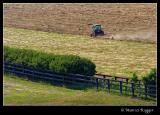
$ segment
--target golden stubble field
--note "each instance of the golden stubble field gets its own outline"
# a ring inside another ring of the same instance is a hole
[[[65,33],[70,34],[89,35],[90,31],[90,26],[87,24],[94,23],[99,23],[103,25],[105,33],[110,36],[106,36],[105,38],[111,37],[111,36],[115,39],[122,39],[133,40],[144,41],[155,42],[157,38],[157,4],[139,4],[141,3],[133,4],[111,4],[107,3],[105,4],[4,4],[3,8],[4,12],[4,26],[17,27],[52,32]]]
[[[34,49],[39,51],[57,54],[69,54],[78,55],[82,57],[85,57],[93,61],[96,65],[96,71],[99,73],[107,74],[112,75],[124,76],[131,77],[132,73],[135,72],[139,75],[140,79],[142,74],[143,75],[150,71],[150,69],[156,67],[157,62],[157,58],[156,54],[157,52],[156,47],[157,49],[156,44],[150,43],[137,42],[129,41],[107,40],[101,39],[92,39],[89,37],[85,36],[73,35],[59,34],[46,32],[36,31],[24,29],[10,28],[6,27],[5,26],[3,35],[4,37],[3,43],[7,46],[21,48]]]

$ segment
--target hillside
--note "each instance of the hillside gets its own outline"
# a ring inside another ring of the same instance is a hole
[[[120,4],[115,4],[4,4],[3,11],[4,9],[4,26],[25,28],[44,31],[62,33],[73,34],[86,35],[90,35],[90,26],[87,24],[94,23],[99,23],[103,25],[105,33],[108,34],[103,38],[108,38],[112,37],[115,39],[124,39],[131,40],[146,41],[155,42],[157,38],[157,8],[157,4],[139,4],[141,3],[133,4]]]

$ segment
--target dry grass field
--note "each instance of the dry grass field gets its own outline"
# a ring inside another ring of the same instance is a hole
[[[94,23],[99,23],[103,25],[104,29],[108,36],[103,37],[106,38],[110,38],[111,36],[115,39],[122,39],[133,40],[144,41],[155,42],[157,38],[157,4],[139,4],[141,3],[133,4],[111,4],[107,3],[105,4],[4,4],[4,26],[17,27],[30,29],[39,30],[50,32],[63,33],[71,34],[88,35],[90,34],[90,26],[87,24]]]
[[[90,39],[92,38],[86,36],[72,35],[61,34],[53,33],[23,29],[11,28],[5,27],[3,37],[4,35],[4,45],[11,46],[9,47],[25,48],[34,49],[39,51],[57,54],[69,54],[78,55],[82,57],[85,57],[93,61],[96,65],[96,71],[99,73],[107,74],[112,75],[125,76],[129,77],[131,76],[133,72],[135,72],[139,75],[143,75],[150,71],[150,69],[156,67],[157,61],[157,55],[156,57],[157,49],[156,44],[150,43],[137,42],[129,41],[107,40],[101,39]]]

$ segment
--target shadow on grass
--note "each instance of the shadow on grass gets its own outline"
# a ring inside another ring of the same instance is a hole
[[[5,72],[4,75],[9,76],[13,76],[14,79],[14,76],[19,78],[23,80],[29,81],[37,83],[42,83],[43,84],[55,86],[69,88],[67,89],[80,90],[87,90],[94,87],[92,84],[85,84],[81,85],[77,84],[72,85],[74,84],[64,83],[60,81],[58,82],[57,80],[56,82],[51,80],[45,79],[45,80],[41,78],[35,78],[30,76],[26,76],[18,74]]]
[[[64,85],[65,89],[66,88],[77,90],[84,90],[93,89],[95,87],[92,85],[82,85],[84,86],[80,85],[75,86],[77,85]]]
[[[60,82],[52,82],[51,80],[47,80],[37,79],[38,78],[34,79],[27,76],[23,76],[11,73],[4,73],[4,75],[9,76],[13,76],[14,79],[14,76],[19,78],[23,80],[30,81],[37,83],[41,83],[43,84],[55,86],[62,87],[75,90],[81,90],[86,91],[92,89],[98,92],[100,91],[104,91],[104,92],[117,95],[124,96],[129,97],[127,96],[137,99],[141,99],[149,101],[149,100],[156,101],[156,99],[154,98],[146,98],[143,96],[137,96],[136,93],[133,97],[131,94],[123,92],[125,93],[121,94],[120,94],[119,90],[112,90],[111,88],[110,92],[108,89],[99,87],[97,91],[96,87],[92,84],[91,86],[91,84],[83,85],[77,85],[73,84],[75,85],[69,84],[63,84],[62,82],[58,83]]]

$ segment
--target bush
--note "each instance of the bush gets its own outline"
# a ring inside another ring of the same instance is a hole
[[[157,88],[152,86],[156,86],[156,78],[157,80],[156,76],[157,78],[156,72],[156,68],[152,68],[148,74],[142,78],[143,82],[145,83],[143,84],[146,84],[148,88],[147,92],[148,92],[151,97],[156,97],[156,93],[157,93],[156,89]],[[152,95],[150,95],[150,94],[151,94]]]
[[[156,76],[157,78],[156,72],[156,68],[152,68],[148,74],[145,75],[147,76],[142,77],[143,82],[146,84],[152,85],[156,85]]]
[[[136,73],[133,73],[131,78],[131,82],[132,81],[136,83],[138,81],[138,77]]]
[[[50,70],[57,73],[69,73],[87,75],[94,75],[96,71],[95,70],[96,67],[94,63],[89,60],[85,58],[82,58],[78,56],[72,55],[59,55],[49,54],[41,52],[36,52],[38,51],[26,49],[12,48],[5,46],[4,47],[4,61],[7,62],[13,63],[20,64],[31,67],[46,70]]]

